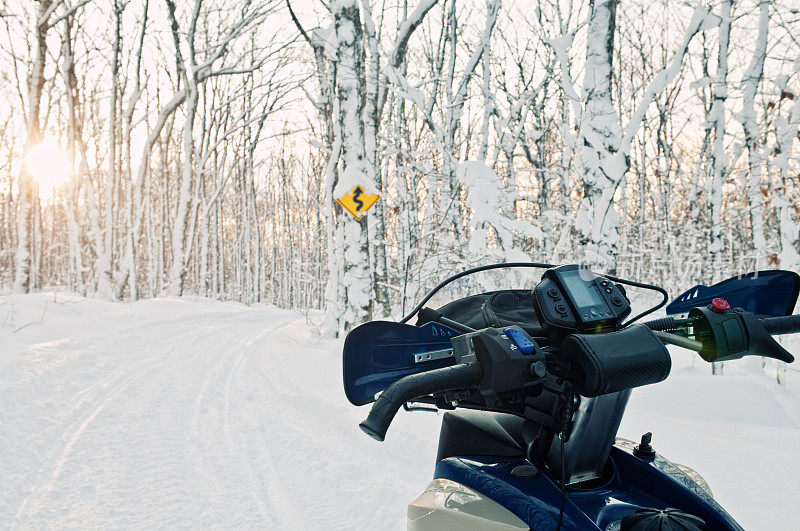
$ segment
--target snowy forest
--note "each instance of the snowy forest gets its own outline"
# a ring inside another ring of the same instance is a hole
[[[58,288],[107,300],[132,300],[167,295],[191,295],[292,308],[324,309],[329,330],[345,330],[372,317],[399,313],[444,277],[466,267],[501,261],[587,262],[597,270],[664,285],[674,295],[693,285],[764,267],[800,270],[800,14],[796,0],[716,0],[693,2],[634,0],[394,0],[237,0],[1,0],[0,9],[0,217],[0,289],[24,293]],[[335,201],[357,185],[382,197],[359,221]]]

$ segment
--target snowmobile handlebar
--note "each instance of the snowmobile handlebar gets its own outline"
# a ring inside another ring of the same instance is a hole
[[[477,321],[476,330],[451,318],[475,311],[455,306],[446,311],[423,308],[424,303],[439,289],[451,281],[471,273],[501,267],[551,267],[544,264],[496,264],[457,274],[436,286],[416,308],[396,326],[407,329],[405,322],[418,312],[422,323],[437,322],[450,329],[451,355],[456,365],[414,373],[390,383],[377,398],[360,428],[376,440],[382,441],[399,408],[413,400],[422,400],[440,407],[462,407],[520,413],[529,409],[527,400],[559,388],[559,399],[570,403],[576,394],[590,398],[663,381],[671,370],[671,357],[665,345],[672,344],[695,351],[707,362],[723,362],[749,355],[765,356],[791,364],[795,359],[771,335],[800,333],[800,315],[763,318],[741,307],[733,307],[723,298],[714,298],[709,305],[697,305],[681,316],[668,316],[631,326],[635,321],[663,306],[668,299],[667,292],[656,286],[605,276],[598,276],[576,264],[549,268],[531,293],[538,334],[530,337],[531,327],[512,323],[502,326],[497,317]],[[621,284],[659,291],[664,297],[662,303],[624,322],[630,312],[630,302]],[[357,404],[367,403],[374,392],[371,388],[362,398]],[[417,343],[419,334],[415,332],[408,338]],[[510,319],[520,321],[515,313]]]
[[[749,355],[757,355],[774,358],[791,364],[794,357],[775,341],[770,335],[800,333],[800,315],[759,319],[756,315],[738,308],[719,313],[705,307],[696,307],[687,319],[664,318],[610,333],[573,334],[566,337],[558,349],[558,358],[567,361],[572,368],[567,378],[581,396],[592,397],[662,381],[670,373],[670,357],[664,346],[672,343],[696,351],[707,361],[727,361]],[[525,383],[515,381],[516,365],[505,365],[509,360],[503,356],[480,355],[476,360],[406,376],[389,385],[378,397],[366,419],[359,425],[363,432],[382,442],[399,408],[409,401],[426,396],[481,387],[485,384],[494,392],[505,386],[504,391],[524,387]],[[510,331],[490,328],[458,337],[478,336],[486,351],[490,336]],[[678,334],[678,330],[685,327],[693,328],[695,340]],[[491,383],[481,382],[487,378]]]
[[[360,428],[371,437],[379,441],[383,441],[389,426],[400,407],[405,403],[419,397],[431,394],[468,388],[479,384],[483,374],[481,367],[475,363],[465,363],[406,376],[389,385],[380,395],[373,405],[367,418],[359,424]]]
[[[664,343],[677,345],[698,352],[704,360],[711,362],[726,361],[740,358],[746,355],[757,355],[773,358],[790,364],[795,358],[771,337],[775,335],[800,333],[800,315],[795,315],[761,318],[741,308],[716,308],[712,305],[692,308],[687,318],[666,317],[645,323]],[[686,337],[690,330],[695,338]]]
[[[713,304],[708,306],[699,306],[692,309],[688,315],[695,339],[702,344],[698,352],[705,361],[712,362],[730,361],[748,355],[755,355],[772,358],[788,363],[794,362],[794,357],[774,339],[772,335],[792,333],[800,330],[800,317],[796,316],[777,317],[761,319],[753,313],[740,308],[719,308]]]
[[[800,315],[787,316],[766,318],[760,320],[768,333],[772,335],[778,335],[800,333]]]

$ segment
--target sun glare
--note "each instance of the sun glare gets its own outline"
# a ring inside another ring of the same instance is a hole
[[[46,198],[52,196],[54,190],[60,185],[66,181],[70,174],[70,164],[54,138],[46,138],[28,152],[25,158],[25,163],[27,170],[38,183],[40,198]]]

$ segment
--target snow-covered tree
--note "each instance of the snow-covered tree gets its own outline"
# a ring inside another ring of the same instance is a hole
[[[362,0],[329,2],[191,0],[46,0],[1,3],[0,86],[14,101],[0,106],[0,289],[62,288],[123,301],[167,294],[195,294],[253,304],[264,301],[287,307],[326,308],[328,328],[339,333],[367,319],[397,314],[438,281],[460,268],[496,260],[525,259],[559,262],[584,258],[624,275],[663,283],[679,291],[714,269],[717,278],[757,267],[800,268],[800,211],[797,35],[800,23],[785,0],[752,0],[668,6],[640,0],[542,1],[532,6],[498,1],[406,0],[390,4]],[[355,220],[334,201],[358,184],[382,197],[364,219]],[[47,175],[27,164],[43,149],[67,159],[64,182],[47,188]],[[452,285],[452,296],[499,279],[487,276],[487,283]]]
[[[598,0],[590,3],[591,11],[589,18],[584,71],[583,92],[580,97],[572,84],[566,48],[571,40],[567,34],[551,42],[561,63],[563,88],[568,98],[582,103],[578,110],[578,138],[576,144],[580,176],[583,184],[582,197],[575,224],[580,238],[581,252],[588,263],[613,272],[616,268],[617,250],[619,239],[619,218],[614,205],[614,197],[630,165],[631,144],[646,117],[647,111],[654,100],[678,75],[691,42],[698,33],[716,24],[719,20],[700,7],[695,9],[679,46],[668,65],[651,79],[641,95],[628,122],[623,126],[613,100],[612,66],[618,2],[614,0]]]

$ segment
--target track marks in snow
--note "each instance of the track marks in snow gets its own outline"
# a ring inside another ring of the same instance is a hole
[[[50,450],[50,464],[45,466],[39,473],[40,480],[30,491],[30,495],[25,498],[16,514],[17,523],[24,523],[26,515],[34,513],[51,492],[74,448],[87,428],[107,406],[113,400],[138,379],[142,378],[143,370],[157,370],[159,365],[156,361],[157,355],[133,365],[123,365],[111,371],[110,375],[86,387],[76,394],[77,402],[68,412],[67,417],[77,417],[77,420],[66,422],[67,426],[57,439],[62,442]],[[68,374],[69,366],[65,363],[57,363],[56,367],[60,373],[62,369]],[[74,348],[69,342],[61,346],[70,350]],[[67,361],[73,357],[66,356]]]
[[[96,337],[91,341],[68,341],[49,346],[39,359],[36,355],[2,382],[3,388],[34,397],[56,394],[46,398],[34,398],[17,418],[29,417],[31,421],[16,434],[3,429],[1,441],[25,437],[39,447],[36,470],[15,470],[14,452],[2,452],[10,458],[2,463],[3,474],[22,496],[16,510],[0,505],[0,523],[28,526],[43,524],[55,516],[62,522],[85,522],[78,515],[84,507],[75,501],[80,495],[91,498],[109,488],[118,493],[133,491],[152,502],[157,497],[141,492],[146,485],[169,490],[173,482],[187,487],[197,477],[199,484],[224,482],[207,488],[176,489],[183,503],[200,493],[219,512],[207,515],[209,525],[277,525],[274,514],[291,514],[291,506],[280,495],[280,488],[261,493],[257,477],[262,471],[253,469],[251,456],[239,450],[235,411],[242,405],[234,400],[244,358],[258,352],[249,336],[263,338],[273,328],[267,323],[245,321],[245,327],[234,321],[226,330],[225,316],[215,315],[134,326],[110,338]],[[111,514],[122,513],[115,524],[142,522],[137,511],[158,513],[158,507],[126,507],[124,501],[98,500],[122,505],[108,508]],[[259,517],[241,521],[230,517],[232,493],[238,499],[253,499]],[[203,504],[193,507],[172,506],[177,518],[157,519],[155,523],[190,521],[196,509],[203,520]],[[121,474],[101,473],[97,478],[75,476],[81,468],[88,472],[96,465],[121,466]],[[175,469],[167,484],[153,482],[160,465]],[[204,440],[199,436],[203,402],[217,410],[203,419],[207,423]],[[180,437],[176,432],[186,412],[192,419],[188,437]],[[206,464],[225,447],[234,460]],[[35,422],[50,413],[51,429],[40,431]],[[104,481],[124,478],[128,485],[103,485]],[[23,384],[15,386],[12,378],[28,372]],[[237,490],[231,487],[246,477],[246,483]],[[193,407],[184,410],[182,402],[190,402]],[[285,316],[275,326],[287,324]],[[131,441],[124,435],[138,433]],[[229,495],[220,502],[219,493]],[[51,510],[62,503],[59,511]],[[284,508],[276,511],[273,504]]]
[[[356,424],[364,413],[348,405],[341,390],[340,342],[316,338],[296,313],[264,307],[253,309],[224,306],[220,311],[199,312],[195,305],[184,310],[174,301],[152,301],[157,315],[142,317],[141,306],[128,322],[120,317],[128,306],[114,306],[115,327],[94,326],[87,334],[62,325],[70,334],[59,339],[51,329],[48,342],[29,345],[22,361],[0,373],[0,476],[4,480],[0,500],[0,527],[163,527],[319,529],[395,528],[403,525],[405,505],[426,484],[432,469],[438,420],[434,415],[397,419],[388,442],[380,446],[362,434]],[[82,307],[92,323],[102,323],[103,314],[91,315],[90,300]],[[161,302],[171,311],[158,310]]]

